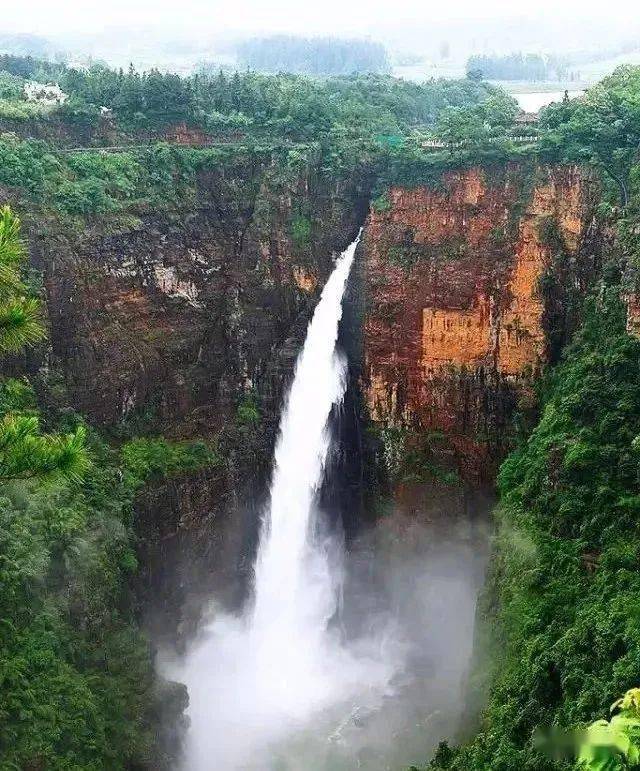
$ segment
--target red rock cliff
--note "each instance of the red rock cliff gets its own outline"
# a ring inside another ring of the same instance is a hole
[[[504,451],[505,429],[516,402],[548,358],[549,342],[545,321],[550,312],[541,285],[548,272],[577,262],[590,217],[591,187],[576,168],[522,167],[515,165],[502,169],[474,170],[446,173],[437,186],[408,189],[393,187],[376,202],[369,216],[365,232],[364,283],[366,306],[364,329],[364,387],[370,415],[381,426],[399,426],[423,432],[444,432],[447,461],[467,480],[490,480]]]

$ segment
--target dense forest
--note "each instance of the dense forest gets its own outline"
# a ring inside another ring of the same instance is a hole
[[[70,69],[8,55],[0,60],[5,95],[0,98],[0,119],[27,120],[32,117],[92,126],[98,124],[105,109],[109,109],[121,127],[132,131],[166,127],[181,121],[221,136],[242,134],[293,140],[318,139],[329,134],[370,136],[379,131],[404,133],[414,125],[433,125],[443,107],[477,104],[498,91],[487,84],[468,80],[444,80],[415,84],[382,75],[347,76],[320,81],[294,75],[270,76],[253,72],[183,77],[154,70],[140,73],[131,67],[127,72],[96,66],[88,70]],[[44,106],[27,101],[20,91],[25,79],[57,80],[68,100],[60,106]]]
[[[578,753],[581,767],[595,771],[637,768],[640,748],[637,691],[632,691],[621,705],[616,699],[640,683],[640,635],[638,606],[639,524],[640,347],[638,339],[627,332],[624,298],[635,290],[640,254],[638,239],[638,145],[640,69],[626,66],[589,91],[584,99],[551,106],[544,113],[544,151],[565,162],[581,162],[601,171],[605,187],[600,213],[616,234],[615,245],[607,251],[596,291],[586,300],[582,326],[560,360],[538,386],[536,418],[523,413],[519,446],[501,467],[494,556],[482,607],[479,677],[489,684],[489,702],[476,737],[458,751],[442,745],[430,768],[486,771],[570,769]],[[623,710],[609,722],[595,722],[584,737],[574,732],[597,718],[606,719],[613,703]],[[556,233],[547,233],[551,248],[560,256],[564,248]]]
[[[329,76],[371,73],[386,74],[390,69],[387,52],[382,44],[364,40],[348,40],[336,38],[305,38],[289,36],[274,36],[263,38],[253,38],[240,44],[237,51],[240,62],[244,67],[254,70],[271,73],[282,73],[286,72],[316,76]]]

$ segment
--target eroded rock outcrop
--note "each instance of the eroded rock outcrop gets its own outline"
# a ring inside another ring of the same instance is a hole
[[[275,355],[293,331],[298,320],[303,324],[314,304],[317,290],[330,268],[332,252],[342,249],[352,236],[366,205],[367,193],[362,180],[345,181],[319,177],[311,167],[285,183],[278,179],[268,159],[262,163],[241,164],[210,172],[199,180],[197,209],[141,218],[134,227],[111,234],[97,232],[72,240],[55,240],[49,235],[36,245],[39,265],[44,269],[54,358],[60,363],[73,404],[96,423],[112,425],[137,414],[157,419],[158,426],[188,434],[188,422],[207,423],[213,431],[226,421],[243,391],[262,386]],[[303,220],[307,230],[296,240],[292,234],[292,218]]]

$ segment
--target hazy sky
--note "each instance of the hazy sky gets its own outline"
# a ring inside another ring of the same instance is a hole
[[[493,18],[507,18],[523,14],[549,19],[563,16],[567,18],[618,21],[622,27],[626,19],[635,21],[637,14],[637,0],[514,0],[455,0],[448,2],[421,0],[224,0],[78,0],[24,0],[11,3],[11,13],[3,14],[0,31],[27,32],[56,37],[66,33],[95,32],[106,26],[154,26],[205,34],[244,31],[278,31],[331,34],[375,34],[385,28],[396,28],[411,24],[474,17]]]

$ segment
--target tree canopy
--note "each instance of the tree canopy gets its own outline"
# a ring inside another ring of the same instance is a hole
[[[602,169],[617,186],[621,206],[626,206],[630,199],[631,172],[639,157],[640,141],[640,67],[623,66],[588,90],[583,97],[552,105],[544,111],[541,120],[543,132],[542,151],[552,152],[558,160],[590,164]]]
[[[551,79],[562,80],[567,78],[569,74],[566,63],[555,57],[545,57],[539,54],[518,52],[506,55],[474,55],[468,58],[466,69],[467,73],[478,73],[481,77],[491,80],[504,80],[545,81]]]

